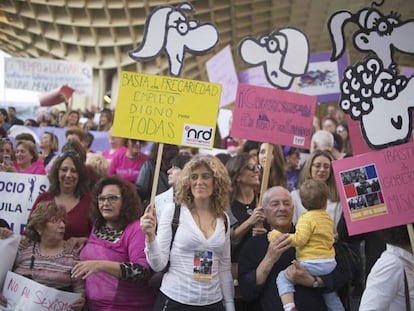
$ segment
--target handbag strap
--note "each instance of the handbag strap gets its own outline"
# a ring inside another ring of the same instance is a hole
[[[404,268],[404,280],[405,294],[406,310],[409,311],[411,310],[410,296],[409,291],[408,283],[406,273]]]
[[[172,237],[170,245],[170,250],[171,250],[176,233],[177,230],[179,225],[179,220],[181,208],[180,208],[181,206],[180,205],[176,203],[175,205],[175,209],[171,225],[172,231]]]
[[[179,225],[179,219],[181,208],[181,206],[180,205],[176,203],[175,205],[175,209],[173,217],[171,224],[172,232],[172,236],[170,244],[170,252],[172,247],[176,233],[177,230]],[[170,260],[168,260],[167,264],[163,271],[165,272],[168,271],[170,264]]]

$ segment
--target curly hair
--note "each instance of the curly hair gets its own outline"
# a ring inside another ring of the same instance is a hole
[[[231,202],[235,201],[239,190],[239,183],[238,179],[240,176],[244,167],[248,164],[249,160],[252,159],[256,160],[256,156],[248,154],[249,153],[242,153],[230,158],[227,162],[225,166],[226,168],[231,181],[230,203]]]
[[[229,207],[229,197],[231,182],[226,169],[221,161],[214,156],[210,155],[197,155],[192,158],[184,167],[181,173],[181,176],[176,185],[175,201],[179,204],[185,204],[190,210],[195,208],[193,203],[194,201],[194,197],[191,191],[191,175],[194,170],[203,167],[207,169],[212,173],[213,179],[213,192],[210,201],[211,207],[217,217],[224,217],[224,211]]]
[[[92,221],[97,229],[101,228],[106,222],[99,209],[97,196],[101,194],[103,189],[105,186],[114,185],[120,189],[122,201],[119,218],[114,225],[116,230],[124,230],[128,225],[142,216],[143,210],[140,197],[138,195],[133,184],[117,176],[109,176],[99,180],[94,189],[94,199],[90,211],[90,216]]]
[[[315,150],[310,156],[305,163],[301,173],[298,188],[306,179],[312,179],[312,175],[311,171],[312,169],[312,165],[316,157],[322,156],[330,160],[331,166],[330,174],[326,182],[326,186],[327,184],[329,190],[328,193],[329,193],[328,197],[331,201],[336,202],[340,200],[336,185],[336,183],[332,168],[332,162],[334,158],[330,151],[326,150]]]
[[[53,201],[40,201],[36,206],[36,207],[30,216],[26,228],[26,236],[31,240],[37,242],[41,242],[41,236],[38,232],[44,229],[47,223],[52,217],[61,218],[66,221],[67,214],[63,206],[59,206]]]
[[[78,153],[73,150],[69,150],[64,152],[58,156],[51,169],[48,175],[50,183],[48,191],[55,196],[60,195],[61,191],[59,179],[59,172],[63,162],[65,159],[69,158],[72,160],[77,172],[78,176],[78,182],[75,188],[74,194],[80,198],[90,191],[90,184],[88,171],[84,163],[78,154]]]

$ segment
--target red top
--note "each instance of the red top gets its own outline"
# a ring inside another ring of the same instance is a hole
[[[92,225],[90,224],[88,215],[90,206],[92,201],[92,197],[91,193],[88,193],[82,197],[77,205],[69,211],[67,215],[66,228],[64,238],[66,240],[72,237],[89,237],[91,230]],[[49,192],[44,192],[39,195],[34,203],[32,208],[31,213],[35,210],[36,206],[39,202],[48,201],[54,201],[54,196]]]

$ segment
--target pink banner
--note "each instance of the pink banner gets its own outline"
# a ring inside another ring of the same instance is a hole
[[[257,141],[292,146],[309,149],[312,132],[312,123],[316,107],[316,97],[271,88],[261,87],[244,84],[239,84],[233,114],[233,118],[231,132],[231,136]]]
[[[333,162],[333,168],[347,226],[350,235],[358,234],[406,224],[414,223],[414,194],[412,190],[414,186],[414,143],[409,143],[377,151],[371,152]]]

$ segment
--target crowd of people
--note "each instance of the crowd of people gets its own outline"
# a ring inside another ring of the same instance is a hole
[[[35,199],[19,247],[12,271],[49,287],[80,294],[81,298],[72,304],[72,310],[130,311],[135,310],[221,310],[229,311],[267,310],[356,310],[360,301],[359,310],[409,310],[414,304],[414,257],[406,227],[402,226],[349,237],[343,213],[345,208],[340,201],[331,162],[353,155],[347,125],[340,112],[329,108],[326,116],[314,122],[315,129],[309,151],[286,146],[255,142],[231,137],[217,138],[215,147],[223,149],[221,153],[214,155],[183,146],[164,144],[159,175],[155,170],[159,144],[111,135],[113,112],[107,108],[100,112],[99,123],[95,125],[93,115],[75,110],[41,114],[37,120],[20,120],[13,107],[0,108],[0,172],[48,175],[49,188]],[[45,131],[38,144],[30,133],[21,133],[14,137],[8,137],[8,132],[13,125],[63,127],[66,141],[60,141],[52,131]],[[93,138],[91,130],[108,132],[109,149],[99,152],[90,150]],[[6,239],[15,233],[7,227],[7,218],[0,221],[0,239]],[[152,183],[157,176],[155,204],[151,204]],[[263,168],[270,163],[269,180],[263,180]],[[159,286],[154,287],[153,278],[162,275]],[[6,298],[0,294],[0,304],[7,305]],[[343,181],[353,180],[351,175],[345,175]],[[270,159],[266,151],[271,148]]]

